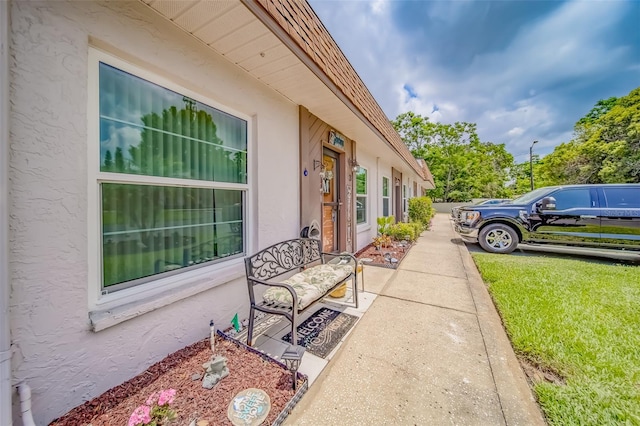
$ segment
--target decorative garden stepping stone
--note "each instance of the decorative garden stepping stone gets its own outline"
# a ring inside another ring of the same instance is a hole
[[[270,398],[267,393],[259,389],[253,388],[249,388],[238,393],[229,404],[227,414],[228,418],[234,426],[258,426],[265,420],[271,408]]]

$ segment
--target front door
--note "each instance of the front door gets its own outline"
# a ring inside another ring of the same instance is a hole
[[[338,229],[341,202],[339,196],[340,180],[338,162],[338,153],[324,147],[323,152],[323,176],[321,180],[322,186],[323,207],[322,208],[322,230],[323,252],[337,252],[339,238]]]

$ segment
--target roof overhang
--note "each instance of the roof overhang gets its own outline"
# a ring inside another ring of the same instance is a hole
[[[388,158],[397,158],[394,167],[406,173],[415,173],[419,176],[424,174],[418,172],[415,165],[404,159],[390,143],[335,84],[332,80],[289,35],[259,2],[251,0],[140,0],[152,9],[195,38],[295,104],[304,106],[313,114],[352,140],[365,144],[372,151]],[[427,180],[421,184],[427,186],[434,183]]]

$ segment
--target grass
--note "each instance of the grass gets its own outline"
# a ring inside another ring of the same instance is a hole
[[[534,390],[550,425],[640,425],[640,267],[597,263],[582,259],[572,259],[538,256],[509,256],[490,254],[474,254],[473,257],[500,313],[516,353],[535,364],[557,373],[567,380],[565,384],[542,381],[534,384]]]

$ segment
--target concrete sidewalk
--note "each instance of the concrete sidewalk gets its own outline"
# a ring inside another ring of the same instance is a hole
[[[465,246],[457,237],[446,214],[436,214],[431,230],[424,233],[395,271],[372,266],[365,267],[366,291],[379,294],[344,343],[287,419],[285,425],[545,425],[543,417],[533,397],[486,289]]]

